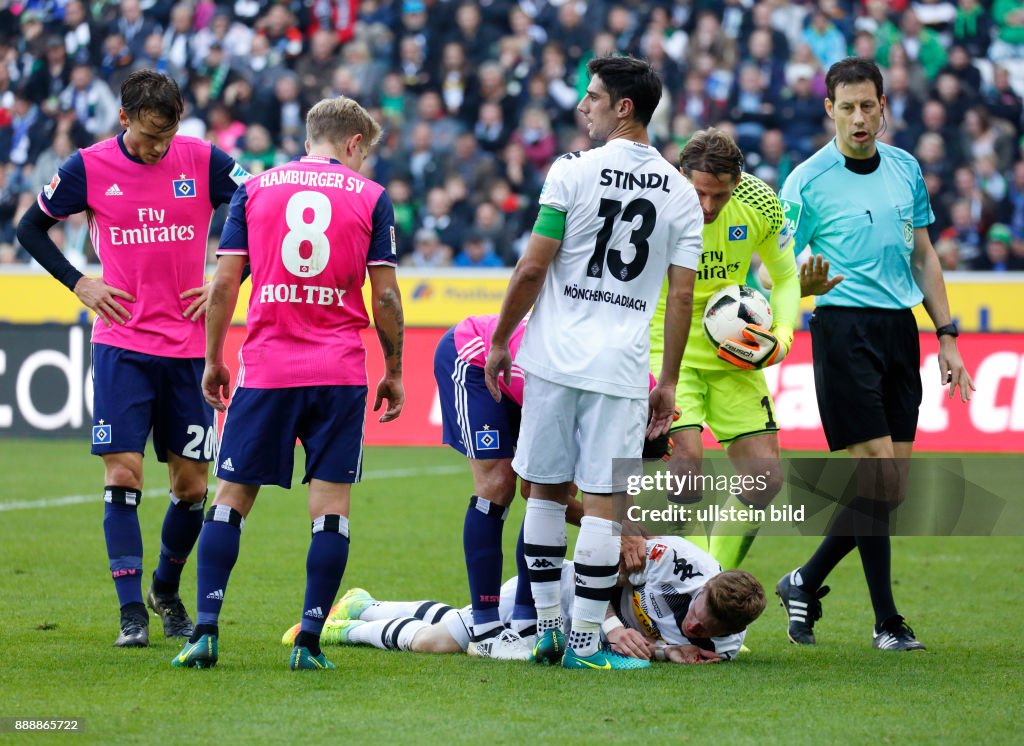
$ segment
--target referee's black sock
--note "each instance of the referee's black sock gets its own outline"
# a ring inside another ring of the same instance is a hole
[[[877,625],[881,624],[897,614],[891,586],[891,542],[889,534],[889,504],[884,501],[865,498],[857,498],[860,505],[856,543],[860,555]]]
[[[835,516],[824,539],[809,561],[800,568],[800,587],[807,592],[814,592],[823,585],[825,579],[841,560],[857,546],[854,536],[856,532],[856,519],[860,498],[856,498],[848,504],[842,506]]]

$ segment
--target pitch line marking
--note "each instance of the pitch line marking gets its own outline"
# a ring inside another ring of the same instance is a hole
[[[82,495],[74,495],[52,498],[0,502],[0,513],[19,510],[25,510],[49,508],[94,502],[102,503],[102,496],[97,492],[96,494]],[[451,465],[419,468],[412,468],[372,471],[363,472],[363,481],[393,479],[413,477],[422,477],[441,476],[464,473],[467,471],[465,465]],[[167,490],[159,489],[143,490],[143,497],[156,497],[167,494]]]

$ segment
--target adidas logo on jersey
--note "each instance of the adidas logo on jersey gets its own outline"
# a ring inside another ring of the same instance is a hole
[[[314,619],[323,619],[324,615],[321,607],[318,607],[308,610],[303,615]]]
[[[224,593],[223,589],[218,589],[206,595],[207,599],[223,601],[224,597]]]
[[[223,461],[220,468],[225,471],[232,472],[234,471],[233,463],[230,457]]]
[[[123,193],[120,189],[116,183],[114,183],[105,191],[105,196],[123,196]]]

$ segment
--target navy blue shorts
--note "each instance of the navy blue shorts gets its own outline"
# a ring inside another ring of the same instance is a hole
[[[895,442],[911,442],[915,439],[922,396],[919,335],[914,314],[908,309],[897,310],[824,306],[816,309],[809,322],[812,344],[816,394],[824,432],[831,451],[835,451],[888,435]]]
[[[326,385],[276,389],[237,388],[229,405],[217,460],[216,477],[240,484],[291,486],[296,438],[302,443],[306,456],[306,469],[303,484],[315,479],[338,483],[354,483],[360,481],[367,391],[367,386]]]
[[[519,433],[521,407],[504,395],[501,402],[495,402],[486,387],[483,369],[465,362],[457,356],[453,329],[449,329],[440,341],[435,351],[434,372],[440,397],[443,431],[443,442],[469,458],[482,460],[512,458]]]
[[[155,453],[159,461],[166,463],[168,451],[190,460],[205,462],[213,460],[216,452],[216,434],[213,409],[205,402],[201,389],[204,361],[200,358],[171,358],[146,354],[101,344],[93,344],[93,401],[92,454],[131,452],[144,453],[147,439],[152,429]]]

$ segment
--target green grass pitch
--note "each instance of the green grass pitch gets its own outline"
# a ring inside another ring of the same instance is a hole
[[[817,542],[811,538],[761,538],[745,564],[767,586],[769,607],[747,636],[751,653],[728,665],[694,667],[657,664],[649,670],[608,675],[468,659],[464,656],[424,656],[351,648],[327,650],[338,671],[314,674],[289,672],[280,636],[300,616],[309,530],[304,489],[263,491],[243,533],[241,556],[231,580],[222,618],[220,664],[210,671],[172,669],[168,662],[181,646],[163,637],[158,619],[151,619],[152,645],[142,650],[114,650],[118,614],[102,539],[101,465],[83,442],[3,440],[0,450],[0,651],[0,717],[85,718],[83,733],[72,735],[0,733],[0,740],[15,743],[381,743],[680,743],[761,744],[1017,742],[1021,686],[1024,538],[896,538],[893,549],[897,600],[929,651],[911,654],[881,653],[870,648],[871,614],[858,558],[853,554],[834,572],[816,649],[798,649],[785,639],[784,614],[771,591],[779,576],[806,558]],[[443,449],[370,448],[365,457],[366,480],[353,490],[351,556],[342,588],[361,585],[380,598],[441,600],[461,606],[468,598],[461,548],[462,517],[472,488],[469,471],[459,454]],[[151,455],[146,458],[146,497],[141,507],[147,574],[155,567],[167,474]],[[524,504],[517,501],[506,530],[506,576],[513,571],[512,551]],[[194,562],[189,562],[181,595],[195,612]]]

